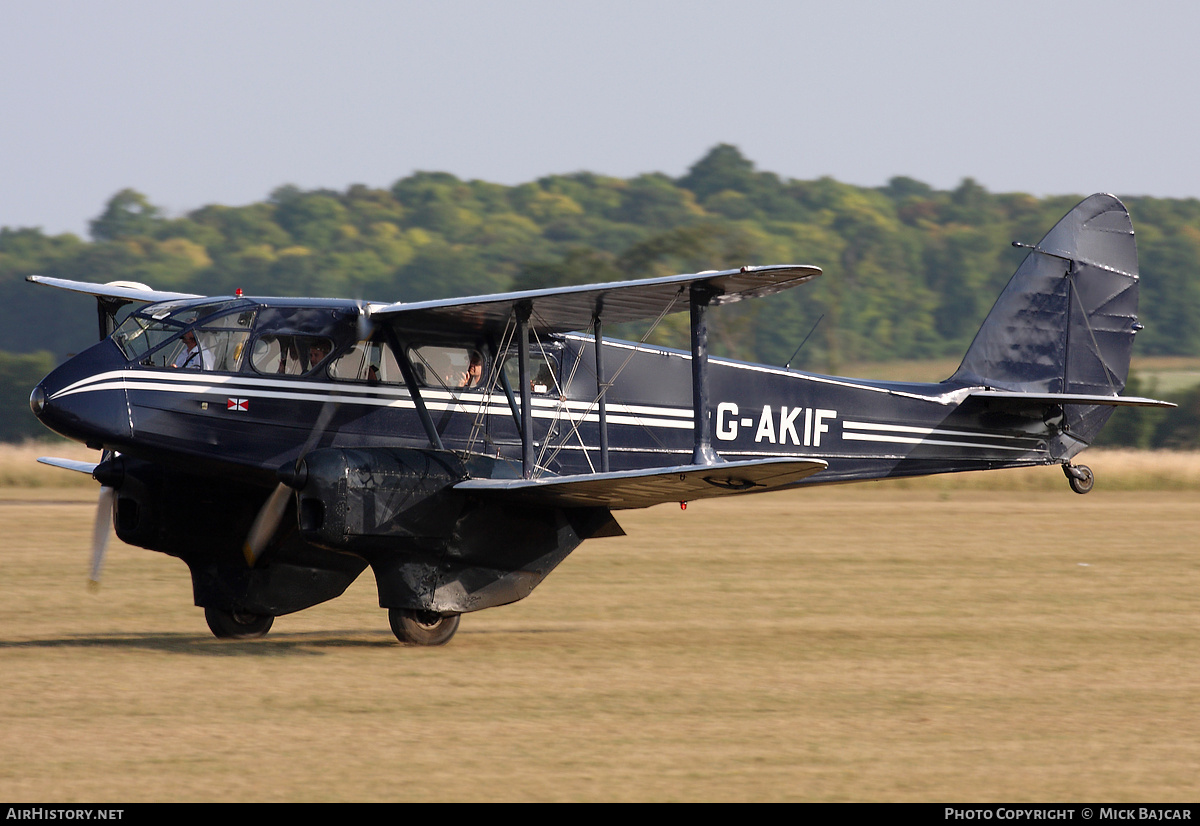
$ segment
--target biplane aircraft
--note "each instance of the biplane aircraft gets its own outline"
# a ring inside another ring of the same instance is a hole
[[[1133,227],[1121,201],[1096,194],[1074,208],[1029,253],[1004,290],[954,375],[938,384],[861,381],[708,357],[708,308],[778,293],[821,275],[813,266],[760,266],[612,283],[386,305],[343,300],[187,295],[122,282],[99,285],[32,276],[28,280],[95,296],[102,340],[55,369],[31,393],[31,408],[49,429],[103,452],[95,465],[48,458],[41,461],[89,473],[101,484],[91,576],[97,580],[109,531],[127,543],[178,557],[189,566],[196,601],[216,637],[245,638],[265,635],[275,618],[339,596],[369,564],[394,633],[405,644],[440,645],[456,632],[461,614],[522,600],[584,539],[624,534],[612,514],[622,509],[831,483],[1036,465],[1061,465],[1075,492],[1091,490],[1093,473],[1072,459],[1094,439],[1116,405],[1164,406],[1153,399],[1122,396],[1137,330],[1138,270]],[[690,313],[691,352],[606,339],[604,326],[679,312]]]

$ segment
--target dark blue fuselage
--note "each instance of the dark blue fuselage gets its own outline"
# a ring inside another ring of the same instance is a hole
[[[149,460],[192,467],[229,466],[268,485],[279,468],[295,461],[324,416],[328,419],[309,447],[428,447],[410,388],[403,383],[334,378],[333,364],[354,343],[354,318],[335,319],[339,304],[320,312],[305,304],[309,327],[292,319],[291,333],[327,336],[339,344],[324,366],[303,375],[270,375],[255,370],[246,358],[234,370],[206,371],[147,365],[126,356],[110,337],[77,356],[47,376],[35,392],[43,400],[37,414],[48,427],[70,438]],[[811,483],[1050,463],[1062,458],[1051,453],[1052,430],[1038,409],[1023,416],[966,400],[969,388],[951,385],[868,382],[823,376],[714,358],[709,361],[711,445],[726,460],[798,456],[819,458],[830,463]],[[602,359],[613,373],[606,408],[610,467],[612,471],[686,465],[694,447],[690,353],[609,340]],[[531,396],[536,464],[542,474],[592,473],[600,467],[600,424],[593,338],[569,334],[537,345],[554,375]],[[520,397],[503,392],[500,364],[512,354],[492,351],[481,342],[458,342],[485,351],[484,380],[471,389],[432,385],[417,389],[446,449],[497,457],[521,467]],[[280,328],[251,329],[247,349]],[[422,345],[419,339],[403,342],[407,348]]]

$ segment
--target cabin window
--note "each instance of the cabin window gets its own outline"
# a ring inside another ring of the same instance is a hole
[[[127,318],[112,334],[113,339],[131,361],[138,360],[180,332],[182,324],[167,321],[150,319],[142,316],[134,315]]]
[[[557,386],[555,378],[557,374],[557,363],[552,357],[541,353],[530,353],[529,358],[530,389],[534,395],[557,393]],[[517,354],[510,354],[506,359],[504,365],[505,376],[514,393],[520,393],[519,362]]]
[[[190,331],[195,337],[195,344],[199,346],[198,359],[196,350],[186,331],[181,337],[179,348],[171,364],[181,367],[186,365],[194,369],[202,369],[220,372],[236,372],[240,368],[255,316],[254,311],[244,311],[209,321]]]
[[[403,382],[402,374],[390,347],[380,342],[360,341],[348,351],[331,362],[329,372],[333,379],[343,381],[363,381],[373,384],[380,383],[397,384]]]
[[[333,348],[331,339],[320,336],[292,335],[263,335],[254,341],[251,356],[251,365],[256,372],[267,375],[303,375],[313,373],[327,361]]]
[[[483,368],[484,361],[481,352],[472,348],[435,346],[429,345],[408,349],[408,355],[419,385],[429,387],[439,387],[450,390],[474,389],[480,387],[484,375]]]
[[[224,372],[236,372],[239,368],[255,315],[252,310],[231,314],[208,322],[198,327],[182,329],[183,323],[195,317],[193,310],[169,318],[155,319],[135,315],[128,318],[113,334],[114,340],[131,360],[136,360],[144,366]]]

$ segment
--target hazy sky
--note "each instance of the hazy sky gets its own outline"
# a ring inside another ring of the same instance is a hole
[[[903,174],[946,189],[971,176],[993,192],[1200,196],[1200,164],[1195,159],[1200,81],[1200,3],[1091,0],[1087,2],[865,2],[820,0],[478,2],[382,0],[174,0],[0,0],[0,225],[82,233],[116,191],[132,186],[174,216],[213,202],[234,205],[263,200],[280,184],[341,189],[355,182],[383,188],[418,169],[509,184],[583,170],[621,177],[657,170],[677,177],[719,142],[736,144],[759,168],[800,180],[825,176],[872,187]]]

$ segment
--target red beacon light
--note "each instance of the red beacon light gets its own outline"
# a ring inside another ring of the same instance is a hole
[[[239,298],[243,296],[243,291],[241,287],[235,289],[235,296]]]

